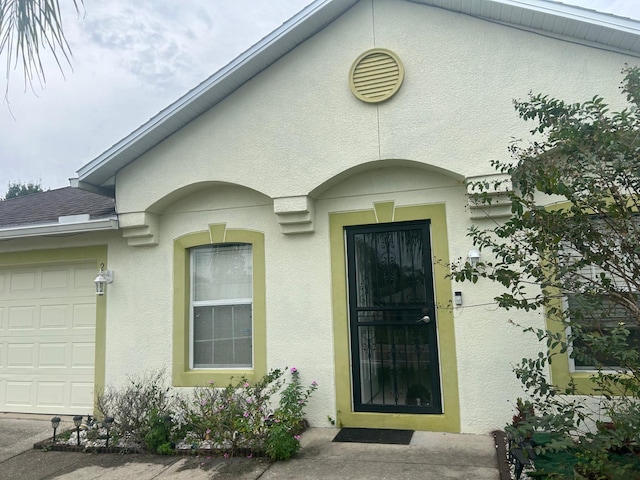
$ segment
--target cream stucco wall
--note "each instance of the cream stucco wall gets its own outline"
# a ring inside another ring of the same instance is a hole
[[[464,177],[491,173],[490,159],[508,159],[507,147],[512,138],[527,138],[528,126],[516,118],[511,99],[540,91],[572,101],[603,94],[611,101],[618,101],[619,72],[625,62],[636,63],[636,59],[400,0],[364,0],[226,99],[116,174],[117,211],[122,214],[156,213],[157,245],[131,246],[119,238],[108,241],[109,266],[117,275],[107,294],[106,382],[119,383],[128,374],[165,366],[170,370],[173,338],[173,241],[181,236],[207,230],[211,224],[226,224],[226,228],[256,230],[265,235],[267,358],[268,367],[298,366],[304,381],[316,380],[320,386],[309,406],[309,417],[313,425],[327,425],[327,416],[336,417],[336,340],[332,324],[332,275],[329,216],[334,213],[371,210],[378,202],[393,202],[395,206],[444,204],[450,259],[465,257],[472,244],[465,233],[472,224],[466,204]],[[450,285],[450,290],[463,292],[463,306],[452,309],[461,431],[486,432],[504,425],[511,415],[512,403],[522,393],[511,371],[511,363],[536,352],[536,345],[510,324],[512,314],[496,309],[490,301],[499,291],[491,284]],[[347,75],[354,58],[373,46],[392,49],[404,63],[407,77],[397,96],[380,105],[363,104],[349,92]],[[283,235],[274,212],[274,199],[310,195],[315,202],[314,233]],[[518,315],[517,322],[541,327],[544,321],[538,314]]]

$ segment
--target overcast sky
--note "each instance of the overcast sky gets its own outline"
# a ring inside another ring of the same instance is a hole
[[[5,195],[9,181],[39,181],[45,189],[65,187],[78,169],[135,129],[280,25],[312,1],[310,0],[111,0],[107,1],[85,0],[84,13],[80,18],[74,13],[72,0],[61,0],[66,34],[73,53],[73,69],[65,68],[65,79],[50,58],[44,58],[47,81],[43,88],[26,89],[20,72],[13,72],[9,85],[9,104],[0,104],[0,196]],[[640,20],[640,0],[566,0],[564,2]],[[4,70],[5,58],[0,54],[0,67]]]

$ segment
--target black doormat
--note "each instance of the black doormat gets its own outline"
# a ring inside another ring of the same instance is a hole
[[[410,443],[414,430],[381,429],[359,428],[342,428],[338,434],[334,437],[333,442],[369,443],[384,444],[392,444],[407,445]]]

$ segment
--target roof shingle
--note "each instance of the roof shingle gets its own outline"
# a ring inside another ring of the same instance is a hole
[[[14,198],[0,202],[0,228],[27,225],[57,223],[59,217],[73,215],[89,214],[91,219],[103,218],[115,215],[115,202],[113,198],[72,187],[67,187],[40,193],[36,193]]]

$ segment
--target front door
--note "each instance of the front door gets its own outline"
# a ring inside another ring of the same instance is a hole
[[[352,387],[355,411],[398,413],[442,413],[442,409],[437,344],[437,323],[434,296],[430,238],[430,222],[421,221],[346,227],[347,247],[352,373]]]

